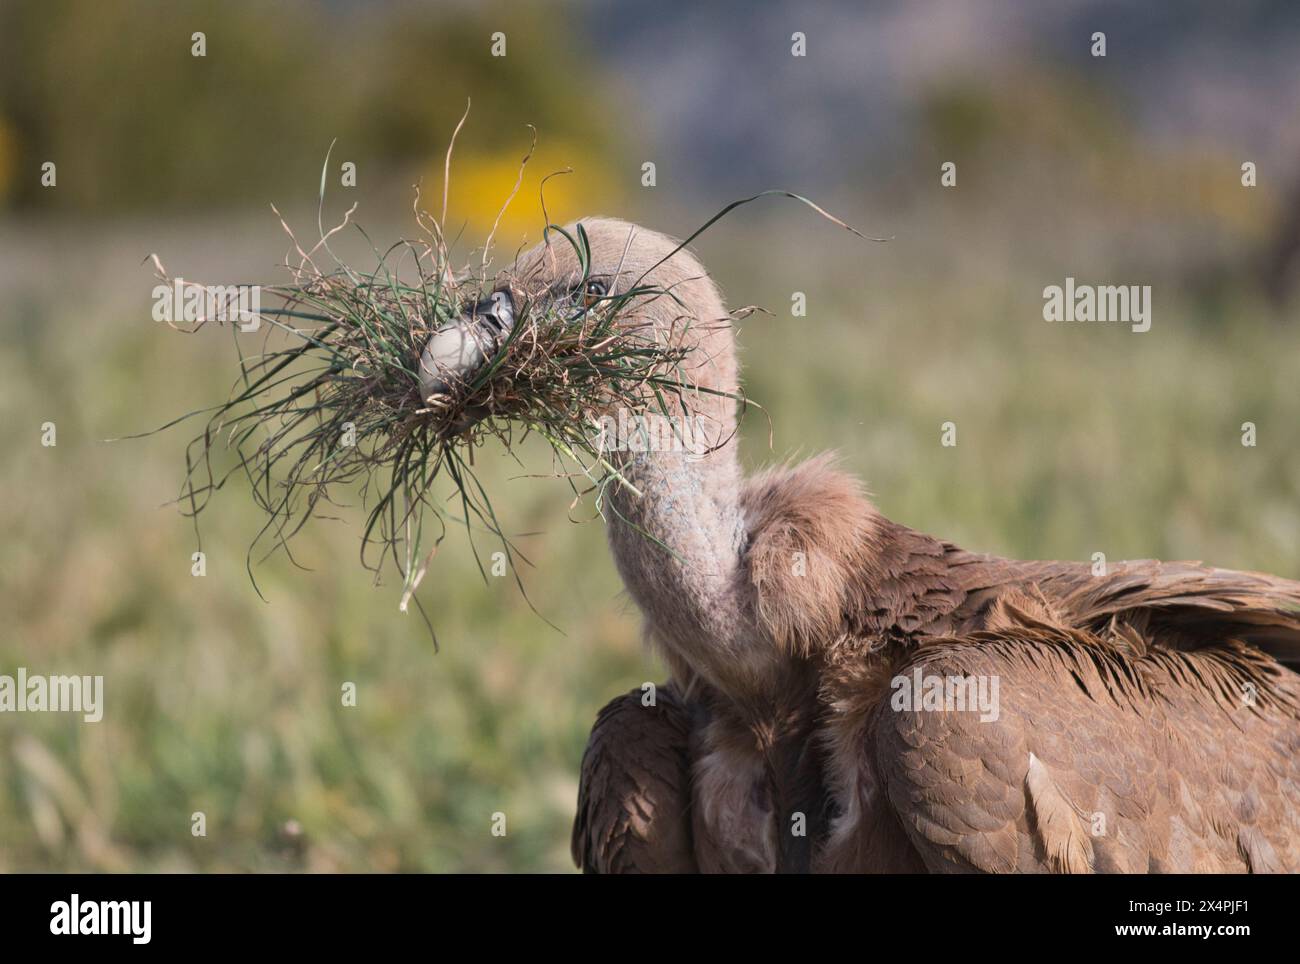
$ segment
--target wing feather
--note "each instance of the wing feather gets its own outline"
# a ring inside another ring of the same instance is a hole
[[[571,850],[575,865],[588,873],[684,873],[697,871],[692,843],[689,808],[691,791],[689,754],[690,718],[689,711],[669,685],[657,688],[654,706],[643,706],[641,690],[634,690],[610,702],[599,713],[583,757],[577,810],[572,831]]]
[[[878,775],[898,822],[930,871],[1002,872],[1296,871],[1300,865],[1300,679],[1258,651],[1234,640],[1192,651],[1164,650],[1145,639],[1142,653],[1131,651],[1131,635],[1108,640],[1081,629],[1029,620],[1027,624],[935,640],[906,654],[897,675],[999,679],[996,721],[976,709],[895,710],[887,699],[877,702],[867,768]],[[1032,611],[1033,599],[1017,602]]]
[[[967,597],[958,612],[964,620],[961,630],[979,629],[984,616],[997,599],[1012,591],[1038,593],[1062,619],[1079,628],[1100,633],[1111,620],[1131,622],[1143,615],[1148,619],[1146,641],[1151,644],[1192,648],[1230,636],[1254,644],[1286,664],[1300,664],[1300,582],[1265,574],[1208,567],[1196,562],[1165,562],[1142,560],[1107,564],[1104,574],[1096,574],[1089,564],[1061,562],[1020,562],[969,553],[950,547],[948,560]]]

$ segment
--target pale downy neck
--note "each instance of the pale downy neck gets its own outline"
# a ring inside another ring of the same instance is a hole
[[[756,629],[742,570],[746,533],[739,497],[743,482],[737,455],[735,401],[708,396],[697,402],[687,424],[703,431],[709,446],[725,441],[719,449],[701,454],[684,451],[612,451],[608,457],[640,495],[615,482],[611,489],[607,512],[609,541],[619,571],[629,593],[645,616],[650,635],[678,677],[689,671],[737,701],[758,694],[776,666],[776,649],[763,641]],[[735,386],[735,364],[728,331],[721,360],[723,378],[707,380]],[[664,440],[662,431],[650,439]]]

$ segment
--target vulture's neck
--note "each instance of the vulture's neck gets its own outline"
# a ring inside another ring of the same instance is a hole
[[[679,451],[615,452],[610,458],[639,495],[615,483],[607,512],[610,545],[625,586],[647,619],[649,632],[678,678],[691,672],[737,701],[757,697],[773,674],[776,649],[759,640],[741,573],[747,535],[739,499],[742,480],[736,452],[734,407],[729,403],[710,414],[706,433],[718,439],[730,439],[721,448],[703,455]]]

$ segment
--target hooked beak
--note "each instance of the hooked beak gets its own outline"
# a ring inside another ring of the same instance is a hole
[[[421,355],[419,369],[421,397],[426,400],[435,395],[446,394],[456,382],[467,382],[502,344],[514,325],[515,312],[512,298],[507,291],[494,291],[430,337]]]

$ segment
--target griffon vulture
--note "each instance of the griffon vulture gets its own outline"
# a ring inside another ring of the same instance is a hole
[[[600,711],[584,756],[571,853],[582,870],[599,872],[1265,872],[1300,871],[1300,677],[1280,663],[1300,657],[1300,583],[1266,575],[1152,560],[1114,564],[1100,576],[1087,563],[1014,561],[968,551],[886,519],[828,456],[743,478],[733,437],[738,370],[732,331],[719,291],[699,262],[673,239],[616,219],[587,219],[592,259],[587,279],[568,245],[540,245],[503,273],[491,304],[498,330],[512,321],[512,288],[522,280],[568,299],[624,291],[642,279],[668,292],[637,307],[637,318],[691,349],[685,370],[702,391],[690,394],[680,415],[703,427],[708,444],[694,449],[610,452],[610,458],[637,492],[615,485],[609,494],[608,539],[620,574],[672,676],[648,706],[637,689]],[[465,374],[484,360],[444,333],[430,341],[425,361],[443,376]]]

